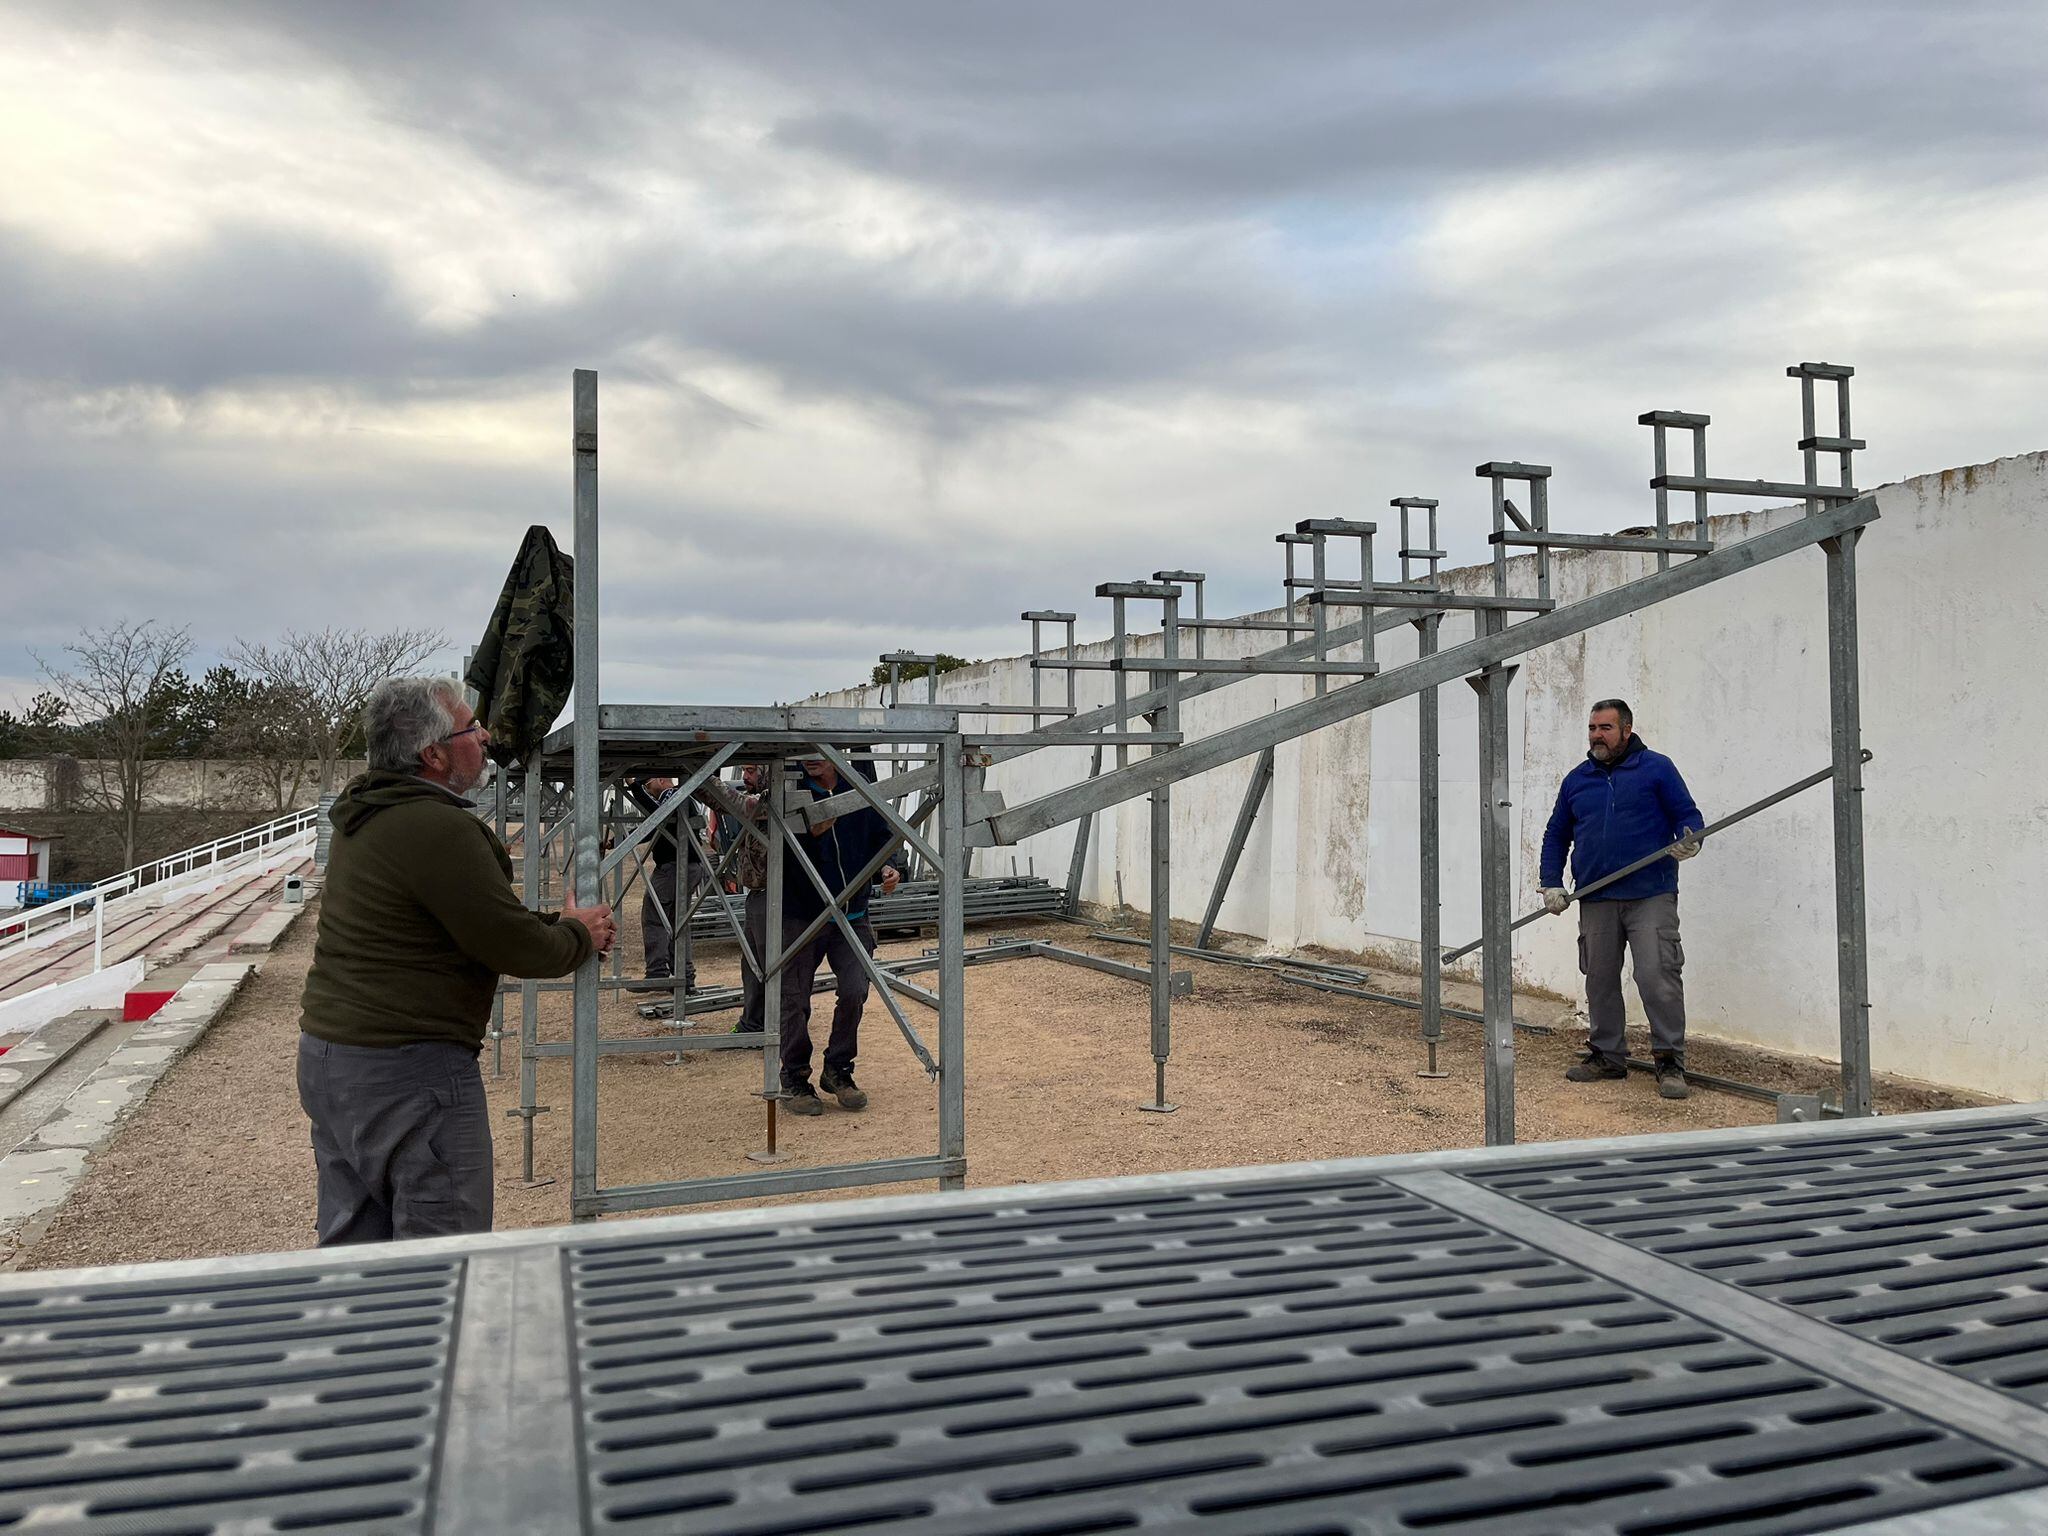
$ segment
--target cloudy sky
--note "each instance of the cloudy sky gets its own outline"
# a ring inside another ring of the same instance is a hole
[[[294,626],[438,624],[461,650],[481,627],[523,528],[544,520],[568,543],[570,370],[602,374],[605,688],[613,699],[763,701],[849,683],[886,648],[1013,654],[1024,606],[1076,607],[1104,633],[1093,584],[1178,565],[1212,573],[1212,613],[1269,605],[1278,594],[1273,533],[1304,516],[1378,516],[1395,494],[1440,496],[1452,550],[1478,556],[1486,508],[1471,466],[1497,456],[1554,463],[1553,526],[1612,529],[1648,515],[1646,408],[1711,411],[1717,473],[1796,479],[1796,360],[1855,363],[1864,484],[2048,447],[2048,12],[2038,4],[1781,4],[1007,3],[446,4],[0,3],[0,504],[7,575],[0,700],[33,686],[30,654],[116,616],[190,625],[202,656]]]

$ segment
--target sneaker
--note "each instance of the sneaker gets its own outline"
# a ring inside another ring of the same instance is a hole
[[[1626,1066],[1589,1052],[1579,1062],[1566,1070],[1565,1079],[1577,1083],[1625,1079],[1628,1074]]]
[[[853,1111],[864,1109],[869,1102],[868,1095],[856,1085],[851,1074],[826,1067],[821,1073],[819,1084],[821,1090],[834,1096],[843,1108]]]
[[[787,1113],[804,1116],[818,1116],[824,1113],[822,1102],[810,1083],[806,1082],[785,1090],[781,1102],[783,1108]]]
[[[1676,1057],[1663,1057],[1656,1062],[1656,1079],[1659,1096],[1668,1100],[1682,1100],[1689,1097],[1689,1085],[1683,1070],[1682,1064]]]

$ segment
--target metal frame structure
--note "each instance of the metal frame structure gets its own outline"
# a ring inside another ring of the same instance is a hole
[[[961,975],[965,962],[962,895],[972,853],[1078,822],[1068,892],[1078,895],[1093,815],[1141,795],[1149,801],[1151,1095],[1139,1108],[1167,1113],[1174,973],[1170,927],[1171,797],[1175,783],[1247,758],[1254,766],[1201,926],[1205,947],[1270,780],[1275,748],[1320,729],[1414,696],[1421,711],[1422,956],[1421,1037],[1434,1075],[1444,1016],[1439,918],[1437,689],[1462,677],[1478,692],[1486,1142],[1514,1140],[1509,689],[1518,656],[1813,546],[1826,553],[1833,766],[1785,794],[1827,778],[1834,798],[1843,1114],[1870,1113],[1854,548],[1879,509],[1853,485],[1848,367],[1800,363],[1805,476],[1799,483],[1716,479],[1706,474],[1706,415],[1658,410],[1638,418],[1653,429],[1654,534],[1588,534],[1553,530],[1550,468],[1506,459],[1480,464],[1493,519],[1491,591],[1451,591],[1442,584],[1438,501],[1393,497],[1401,522],[1398,581],[1376,579],[1371,522],[1311,517],[1280,537],[1285,559],[1282,618],[1209,619],[1201,610],[1202,573],[1172,570],[1095,588],[1112,605],[1109,656],[1082,657],[1072,611],[1030,609],[1031,700],[939,705],[935,656],[887,652],[887,703],[877,709],[605,705],[600,698],[596,375],[579,370],[574,393],[576,645],[575,720],[552,735],[526,776],[567,780],[574,853],[570,888],[590,901],[672,806],[625,828],[609,860],[600,857],[606,787],[633,773],[679,772],[687,794],[720,804],[719,768],[746,760],[770,765],[769,862],[769,908],[781,910],[782,849],[793,835],[847,811],[872,809],[938,878],[937,992],[905,982],[903,964],[869,967],[878,992],[939,1086],[939,1147],[932,1157],[615,1188],[598,1184],[596,1066],[600,1051],[714,1044],[705,1038],[600,1042],[596,961],[574,978],[572,1210],[575,1216],[926,1177],[954,1187],[965,1177]],[[1307,697],[1199,739],[1182,735],[1181,704],[1217,688],[1275,674],[1307,678]],[[988,768],[1049,747],[1091,747],[1088,778],[1013,806],[983,784]],[[1610,549],[1655,557],[1644,576],[1567,604],[1551,595],[1552,549]],[[1801,499],[1804,518],[1730,545],[1714,545],[1705,510],[1714,495]],[[760,967],[768,993],[763,1088],[769,1131],[763,1158],[775,1157],[776,1002],[787,955],[772,915]],[[826,799],[784,802],[783,765],[803,756],[831,756],[849,782]],[[1209,629],[1278,630],[1282,642],[1248,657],[1215,656],[1203,639]],[[940,1048],[933,1062],[893,1000],[902,993],[938,1011]],[[1383,668],[1373,637],[1405,623],[1419,630],[1415,661]],[[1083,711],[1075,680],[1081,670],[1110,673],[1111,702]],[[1133,643],[1130,604],[1160,605],[1157,649]],[[849,752],[869,752],[897,769],[873,784],[850,776]],[[1668,473],[1666,433],[1691,434],[1692,474]],[[1669,492],[1694,496],[1692,538],[1672,536]],[[1834,387],[1838,432],[1815,434],[1816,387]],[[1510,590],[1509,553],[1532,552],[1533,591]],[[926,666],[926,701],[901,702],[902,668]],[[1332,545],[1356,543],[1358,576],[1333,574]],[[1471,613],[1472,639],[1445,646],[1442,619]],[[1039,672],[1066,672],[1065,704],[1045,703]],[[1024,717],[1026,729],[982,730],[972,716]],[[1064,627],[1062,655],[1043,650],[1045,625]],[[987,948],[990,960],[1046,951],[1013,944]],[[847,891],[817,921],[844,925]],[[538,1051],[522,1021],[523,1078]],[[1822,454],[1837,456],[1837,484],[1819,478]],[[1295,575],[1298,548],[1307,549],[1311,575]],[[1180,617],[1186,588],[1194,587],[1194,617]],[[677,1021],[701,1009],[678,995]]]

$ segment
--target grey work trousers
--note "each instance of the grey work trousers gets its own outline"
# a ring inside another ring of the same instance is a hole
[[[835,1003],[830,1032],[823,1054],[823,1067],[850,1075],[857,1055],[859,1027],[870,987],[866,971],[837,924],[829,921],[784,970],[780,1015],[781,1084],[787,1092],[810,1080],[813,1045],[810,1032],[812,989],[821,963],[829,963],[835,977]],[[850,926],[870,956],[878,943],[873,926],[864,916],[850,920]],[[784,945],[797,938],[810,919],[791,916],[784,919]]]
[[[301,1033],[297,1065],[300,1102],[310,1121],[318,1184],[317,1240],[321,1246],[490,1231],[494,1206],[494,1172],[487,1104],[476,1053],[454,1042],[429,1041],[379,1049],[336,1044]]]
[[[1682,978],[1683,958],[1676,891],[1634,900],[1610,901],[1595,899],[1580,903],[1579,960],[1585,980],[1590,1025],[1589,1048],[1594,1055],[1618,1066],[1626,1056],[1621,968],[1625,950],[1631,958],[1633,976],[1650,1025],[1653,1056],[1678,1058],[1682,1065],[1686,1027]]]
[[[678,945],[671,929],[677,913],[688,905],[700,868],[693,858],[688,865],[689,873],[682,881],[678,892],[678,864],[672,861],[653,864],[645,882],[641,912],[644,959],[643,975],[649,979],[672,978]],[[685,988],[694,989],[696,980],[694,959],[685,964]]]

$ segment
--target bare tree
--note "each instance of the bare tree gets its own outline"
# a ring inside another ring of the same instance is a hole
[[[281,815],[295,807],[309,775],[304,712],[298,699],[288,691],[267,681],[248,683],[246,693],[229,708],[221,719],[216,743],[219,753],[237,762],[233,789]]]
[[[96,758],[101,803],[121,816],[125,868],[135,863],[141,810],[157,766],[151,754],[158,728],[152,705],[160,696],[166,677],[180,668],[192,649],[189,630],[146,621],[121,621],[100,630],[81,629],[78,641],[64,648],[71,664],[61,667],[36,654],[37,664],[67,705],[82,745],[88,746]]]
[[[282,705],[296,710],[309,748],[317,763],[321,793],[333,791],[344,748],[359,729],[360,716],[370,690],[384,677],[411,672],[448,642],[441,632],[428,629],[401,629],[380,634],[362,630],[332,628],[314,632],[289,631],[272,645],[238,641],[229,654],[235,664],[275,688]]]

